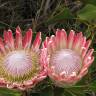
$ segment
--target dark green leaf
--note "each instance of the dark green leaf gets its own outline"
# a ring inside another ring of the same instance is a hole
[[[89,87],[90,89],[91,90],[95,92],[96,92],[96,79],[95,81],[91,83]]]
[[[86,30],[85,33],[85,35],[88,39],[91,35],[91,31],[90,30]]]
[[[90,20],[95,20],[96,18],[96,6],[89,4],[87,4],[84,8],[79,11],[77,15],[78,15],[81,20],[92,21]]]
[[[64,91],[64,93],[62,93],[62,96],[74,96],[74,94],[70,91]],[[75,94],[75,96],[76,96],[76,95]]]
[[[21,93],[19,91],[7,89],[8,88],[0,88],[0,96],[21,96]]]
[[[46,24],[51,24],[62,21],[63,20],[68,19],[72,19],[73,17],[73,16],[68,8],[63,8],[63,10],[62,10],[54,16],[50,17],[49,18],[46,22]]]
[[[81,1],[87,4],[91,4],[96,5],[96,0],[83,0]]]
[[[67,92],[66,96],[68,96],[67,93],[68,94],[68,93],[72,95],[69,96],[85,96],[86,96],[85,91],[87,89],[82,88],[82,86],[80,87],[81,86],[77,87],[71,88],[66,89],[65,93],[67,90]]]
[[[47,87],[49,88],[46,88],[43,90],[42,91],[40,94],[40,96],[54,96],[53,90],[52,87]]]

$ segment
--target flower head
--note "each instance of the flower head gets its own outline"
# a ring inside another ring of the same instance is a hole
[[[4,32],[4,42],[1,37],[0,40],[0,87],[14,88],[24,90],[28,88],[30,88],[34,86],[40,81],[44,79],[46,77],[45,60],[46,58],[42,56],[46,55],[46,49],[41,49],[40,51],[39,47],[41,42],[41,34],[42,33],[38,32],[34,41],[33,44],[31,44],[32,40],[32,30],[30,29],[27,31],[25,36],[23,37],[21,33],[21,30],[18,26],[16,29],[16,34],[15,39],[13,38],[12,31],[10,30]]]
[[[48,71],[48,74],[49,76],[56,85],[61,87],[65,86],[69,86],[74,84],[78,82],[83,76],[87,74],[89,66],[91,65],[94,59],[94,56],[93,58],[92,54],[94,50],[92,49],[88,50],[89,46],[90,46],[91,40],[86,40],[86,36],[85,38],[82,34],[82,32],[75,34],[75,33],[72,29],[70,32],[68,37],[64,29],[61,30],[57,30],[56,32],[56,36],[52,35],[50,38],[46,37],[46,39],[43,44],[43,48],[44,47],[48,49],[48,54],[49,62],[47,67]]]

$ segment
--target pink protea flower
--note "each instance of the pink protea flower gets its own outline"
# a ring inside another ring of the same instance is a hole
[[[15,40],[12,35],[12,31],[10,30],[4,32],[4,42],[1,37],[0,40],[0,87],[14,88],[22,90],[24,90],[28,88],[30,88],[34,86],[40,81],[44,79],[46,76],[46,68],[45,70],[46,63],[45,59],[46,59],[46,49],[41,49],[40,51],[39,47],[41,42],[41,34],[42,33],[38,32],[34,41],[32,45],[31,46],[32,36],[32,30],[30,29],[27,31],[25,36],[23,38],[21,32],[21,31],[19,27],[17,27],[16,30],[16,35]],[[45,54],[45,57],[44,56]]]
[[[92,54],[94,50],[92,49],[88,50],[89,46],[90,46],[91,40],[86,40],[86,36],[85,38],[82,34],[82,32],[75,34],[75,33],[72,29],[70,32],[68,37],[64,29],[61,30],[57,30],[56,32],[56,36],[52,35],[49,39],[49,37],[46,37],[46,39],[43,44],[43,48],[44,47],[48,49],[48,53],[49,63],[47,67],[48,69],[48,74],[49,76],[56,85],[61,87],[65,86],[69,86],[74,84],[78,82],[76,81],[79,81],[83,76],[87,74],[89,66],[91,65],[94,59],[94,56],[93,58]]]

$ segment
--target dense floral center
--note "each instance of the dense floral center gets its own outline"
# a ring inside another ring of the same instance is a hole
[[[50,66],[54,66],[55,70],[56,73],[59,74],[62,72],[66,73],[65,74],[65,76],[66,76],[70,75],[74,72],[78,73],[80,71],[81,67],[81,62],[82,64],[81,60],[80,55],[77,55],[79,54],[69,49],[63,49],[59,51],[56,51],[56,53],[52,55],[50,62]]]
[[[18,74],[18,76],[23,75],[30,70],[31,70],[32,66],[32,62],[30,56],[24,53],[23,51],[19,52],[18,51],[16,52],[17,51],[10,53],[7,57],[4,64],[7,72],[13,76],[17,76]]]
[[[36,66],[38,65],[36,65],[38,62],[38,58],[36,58],[36,57],[33,53],[29,52],[31,53],[24,51],[12,51],[14,52],[10,52],[5,58],[4,63],[4,67],[3,67],[6,77],[6,78],[10,80],[10,79],[14,80],[13,79],[17,81],[21,81],[20,80],[22,81],[23,79],[27,79],[31,76],[35,74],[36,71],[37,73],[37,69],[38,70]]]

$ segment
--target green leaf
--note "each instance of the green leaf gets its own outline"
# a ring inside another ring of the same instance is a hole
[[[89,89],[95,92],[96,92],[96,80],[90,84]]]
[[[81,20],[85,20],[91,22],[89,21],[96,20],[96,6],[95,6],[91,4],[87,4],[84,8],[79,11],[77,15]]]
[[[19,91],[7,89],[8,88],[0,88],[0,96],[21,96],[21,93]]]
[[[40,94],[40,96],[54,96],[53,90],[51,86],[49,87],[48,87],[43,90],[42,91]]]
[[[87,4],[91,4],[96,5],[96,0],[83,0],[81,1]]]
[[[96,71],[96,44],[94,42],[93,46],[94,50],[94,55],[93,53],[94,59],[94,60],[92,64],[90,70],[91,75],[92,73],[91,77],[92,75],[92,79],[96,79],[96,75],[95,77]]]
[[[93,46],[95,53],[96,51],[96,44],[94,44]],[[95,56],[96,56],[96,55],[95,54]]]
[[[63,91],[65,92],[61,95],[64,96],[74,96],[74,94],[70,91]],[[76,95],[75,94],[75,96],[76,96]]]
[[[40,96],[40,93],[33,93],[31,94],[29,95],[31,96]]]
[[[85,35],[88,39],[91,35],[91,31],[90,30],[86,30],[85,33]]]
[[[47,25],[52,24],[57,22],[61,22],[63,20],[68,19],[72,19],[73,17],[73,16],[68,8],[63,8],[63,10],[62,10],[54,16],[49,17],[49,18],[46,22]]]
[[[70,96],[86,96],[85,90],[86,90],[84,86],[82,89],[82,86],[74,86],[73,88],[69,88],[64,91],[66,92],[70,94],[72,95]],[[66,95],[64,96],[69,96],[67,95]]]

